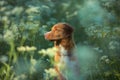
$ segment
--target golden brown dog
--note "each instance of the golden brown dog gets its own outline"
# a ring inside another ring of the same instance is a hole
[[[56,70],[58,74],[58,79],[56,80],[67,80],[65,74],[64,74],[66,69],[68,68],[72,70],[77,71],[75,67],[76,67],[76,59],[73,53],[74,46],[74,42],[72,38],[73,28],[69,25],[65,23],[57,23],[59,24],[55,24],[52,28],[51,31],[50,31],[46,33],[45,34],[45,39],[49,40],[50,41],[54,41],[54,45],[58,50],[55,55],[54,58],[55,64],[56,62],[55,69]],[[64,64],[64,70],[60,65],[62,65],[63,66]],[[59,65],[57,64],[61,64]]]

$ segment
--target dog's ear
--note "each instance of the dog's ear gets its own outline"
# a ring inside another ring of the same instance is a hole
[[[71,35],[72,34],[74,30],[73,27],[69,26],[71,25],[65,24],[63,25],[67,27],[64,27],[65,33],[67,35]]]

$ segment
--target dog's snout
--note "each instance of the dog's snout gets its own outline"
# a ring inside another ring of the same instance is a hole
[[[44,36],[48,35],[47,34],[47,33],[48,32],[44,33]]]
[[[50,32],[47,32],[44,34],[46,40],[47,39],[48,39]]]

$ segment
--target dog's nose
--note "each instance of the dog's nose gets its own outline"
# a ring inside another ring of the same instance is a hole
[[[44,35],[45,39],[48,39],[49,35],[50,32],[46,32]]]

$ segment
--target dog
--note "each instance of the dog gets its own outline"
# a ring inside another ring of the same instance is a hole
[[[44,36],[46,40],[53,41],[54,43],[54,47],[58,48],[57,49],[57,50],[54,56],[54,60],[56,64],[55,65],[55,69],[58,75],[58,76],[57,80],[67,80],[67,78],[65,74],[66,70],[69,69],[67,70],[72,70],[72,73],[75,73],[79,71],[77,67],[79,67],[75,64],[77,64],[77,61],[75,56],[74,55],[74,51],[73,53],[75,46],[73,38],[73,34],[72,36],[73,32],[73,29],[69,24],[65,23],[58,23],[56,24],[52,27],[51,31],[50,31],[46,33],[45,34]],[[79,73],[76,74],[79,76]]]

